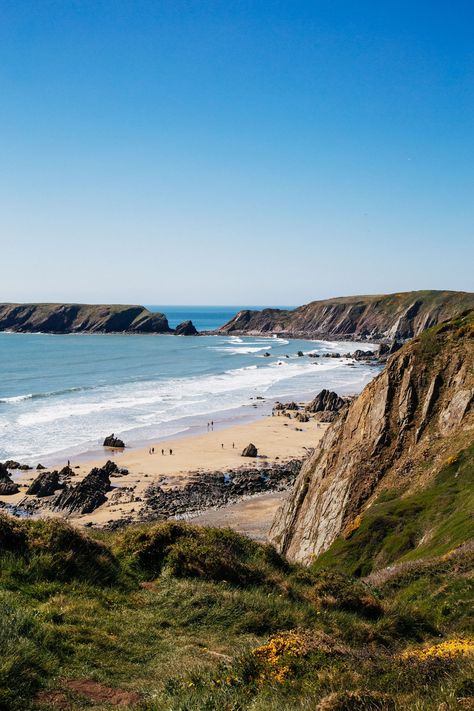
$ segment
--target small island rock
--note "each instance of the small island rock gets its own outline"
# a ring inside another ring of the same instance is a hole
[[[198,335],[198,332],[191,320],[186,320],[178,325],[175,330],[175,335],[182,335],[187,336]]]

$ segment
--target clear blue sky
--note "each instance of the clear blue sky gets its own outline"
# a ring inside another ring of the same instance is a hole
[[[435,288],[474,290],[474,5],[472,1],[288,0],[0,0],[0,173],[1,301],[56,300],[157,303],[299,303],[335,295]]]

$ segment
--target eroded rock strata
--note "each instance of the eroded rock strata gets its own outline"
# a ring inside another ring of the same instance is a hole
[[[278,334],[293,337],[307,337],[334,340],[345,339],[375,341],[387,341],[406,340],[443,321],[457,316],[467,310],[474,308],[474,294],[465,292],[443,291],[415,291],[386,295],[343,297],[313,302],[290,311],[277,309],[265,309],[261,311],[242,310],[217,332],[222,333],[240,335],[261,335]]]
[[[423,485],[437,470],[441,461],[470,442],[474,436],[474,311],[465,317],[438,326],[423,333],[390,357],[386,367],[347,408],[343,409],[299,474],[293,492],[277,514],[270,535],[272,542],[292,560],[308,563],[327,548],[382,491],[388,488],[400,488],[406,493]]]

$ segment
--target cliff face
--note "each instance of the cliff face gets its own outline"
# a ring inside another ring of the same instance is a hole
[[[129,305],[97,305],[75,304],[0,304],[0,330],[6,330],[18,332],[71,333],[83,332],[88,333],[110,333],[114,332],[137,333],[171,333],[166,317],[161,313],[153,313],[141,306]]]
[[[241,311],[218,331],[222,333],[258,335],[273,333],[292,336],[309,336],[313,338],[367,340],[407,339],[417,335],[424,330],[474,307],[474,294],[463,292],[435,291],[419,291],[380,296],[365,296],[345,297],[313,302],[291,311],[268,309],[261,311]]]
[[[291,496],[278,512],[270,534],[273,543],[292,560],[308,563],[316,556],[328,549],[338,535],[350,529],[356,519],[384,490],[399,488],[406,495],[429,482],[449,455],[454,454],[474,440],[474,310],[466,316],[425,331],[390,358],[384,371],[376,377],[328,430],[320,445],[303,467]]]

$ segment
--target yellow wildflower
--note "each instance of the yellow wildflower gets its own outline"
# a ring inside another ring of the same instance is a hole
[[[467,655],[474,654],[474,640],[462,638],[458,638],[450,640],[424,648],[413,650],[407,650],[401,654],[401,659],[418,659],[422,661],[432,658],[452,658],[461,655]]]

